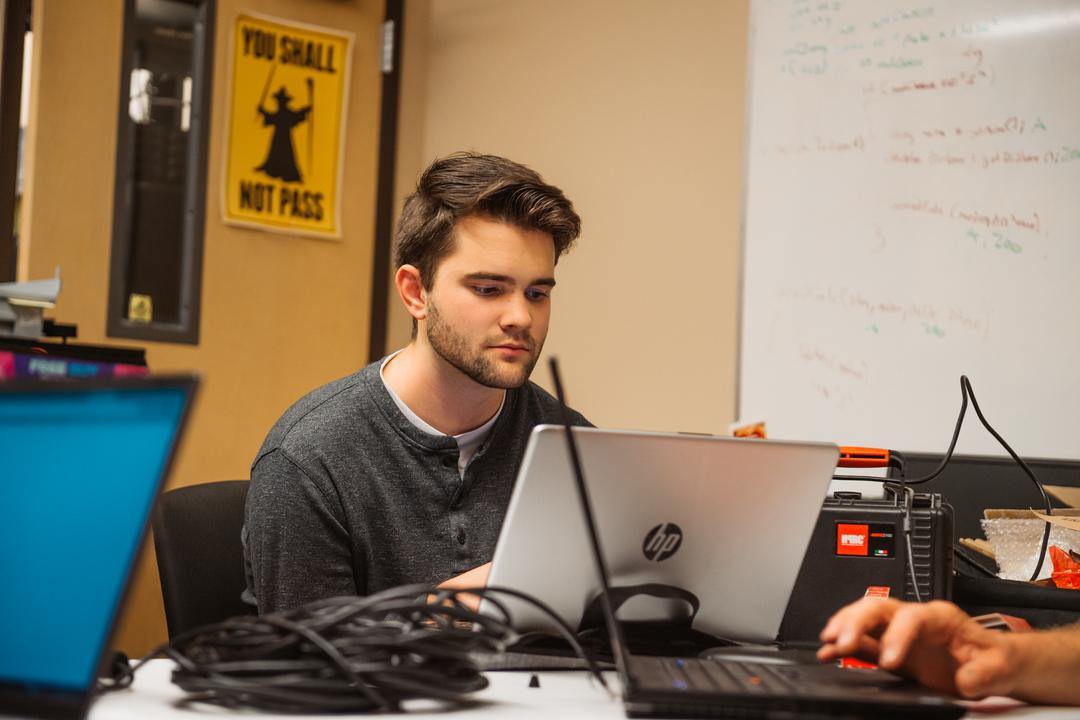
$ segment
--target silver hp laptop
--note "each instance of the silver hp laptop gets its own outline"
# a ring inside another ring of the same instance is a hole
[[[838,447],[829,444],[754,440],[679,434],[574,428],[605,548],[613,587],[662,586],[680,591],[659,600],[642,595],[628,600],[618,614],[622,620],[651,620],[686,616],[695,600],[699,606],[692,629],[735,641],[767,643],[775,639],[838,458]],[[531,435],[494,555],[489,585],[515,587],[547,602],[573,627],[579,627],[586,607],[599,595],[600,587],[576,491],[563,427],[538,425]],[[523,630],[554,629],[549,620],[529,605],[499,599],[509,604],[517,626]]]
[[[933,718],[943,720],[961,717],[966,708],[941,696],[879,671],[846,670],[814,662],[799,661],[798,655],[769,657],[767,653],[754,656],[664,657],[631,655],[610,599],[614,593],[598,526],[599,515],[590,499],[592,482],[586,483],[584,452],[579,452],[575,435],[567,422],[564,431],[565,449],[571,462],[579,512],[587,527],[588,547],[602,591],[601,606],[621,682],[626,715],[633,717],[686,717],[763,718],[790,720],[794,718]],[[566,405],[555,359],[550,362],[560,403]],[[805,547],[790,548],[800,559]]]
[[[93,693],[99,667],[146,531],[151,508],[166,477],[196,385],[194,377],[174,377],[61,381],[17,381],[0,384],[0,506],[3,516],[0,533],[0,714],[44,718],[78,718],[84,716]]]

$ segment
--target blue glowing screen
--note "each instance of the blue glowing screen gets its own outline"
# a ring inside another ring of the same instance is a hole
[[[80,691],[90,686],[123,592],[125,578],[140,547],[140,539],[186,405],[187,391],[184,387],[132,386],[119,388],[30,392],[0,392],[0,682]]]

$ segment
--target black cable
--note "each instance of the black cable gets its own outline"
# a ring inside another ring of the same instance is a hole
[[[966,412],[969,398],[981,423],[1021,468],[1038,489],[1043,500],[1047,516],[1053,514],[1051,502],[1042,484],[1028,465],[990,424],[982,413],[967,375],[962,375],[960,379],[962,395],[962,403],[950,443],[945,455],[938,467],[926,476],[906,481],[908,485],[920,484],[934,479],[939,476],[952,459]],[[1045,522],[1037,563],[1030,579],[1032,581],[1037,580],[1042,568],[1047,550],[1052,524]]]
[[[961,376],[962,403],[954,428],[950,443],[940,464],[930,473],[922,477],[907,481],[910,484],[919,484],[930,481],[938,477],[951,461],[958,439],[966,413],[968,402],[968,396],[966,387],[964,383],[966,376]]]
[[[467,696],[489,684],[470,654],[501,652],[518,639],[509,610],[497,596],[510,596],[529,603],[554,620],[561,634],[605,689],[609,689],[595,661],[583,650],[570,627],[547,604],[515,589],[495,587],[452,590],[421,585],[396,587],[367,597],[339,597],[316,601],[293,610],[256,617],[238,617],[185,632],[141,659],[123,681],[102,690],[130,686],[132,675],[151,658],[168,657],[176,663],[171,680],[186,692],[181,704],[207,702],[230,708],[253,708],[264,711],[295,713],[396,711],[404,700],[427,698],[452,703],[468,702]],[[494,611],[481,615],[463,602],[466,594],[487,599]]]
[[[908,561],[908,566],[912,587],[916,602],[923,602],[916,573],[912,539],[913,522],[911,513],[914,497],[914,491],[908,486],[902,473],[900,485],[904,501],[904,513],[903,528]]]

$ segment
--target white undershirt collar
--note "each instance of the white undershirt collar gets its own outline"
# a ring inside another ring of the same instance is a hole
[[[491,418],[479,427],[453,436],[459,447],[459,455],[458,464],[459,472],[463,477],[464,471],[472,457],[483,450],[483,443],[496,422],[505,404],[506,394],[505,391],[499,408]],[[385,379],[383,372],[386,366],[401,350],[398,350],[384,358],[380,366],[380,378],[387,391],[401,412],[416,428],[428,434],[438,436],[447,435],[435,428],[418,416],[397,394]]]

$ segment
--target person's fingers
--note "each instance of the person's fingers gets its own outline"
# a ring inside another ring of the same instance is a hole
[[[1008,695],[1013,689],[1015,676],[1019,668],[1014,666],[1005,647],[1003,645],[988,648],[974,649],[969,660],[961,665],[956,671],[955,682],[958,692],[966,698],[979,698],[991,695]]]
[[[987,695],[1006,694],[1011,692],[1020,668],[1015,649],[1016,635],[988,630],[974,621],[964,623],[956,629],[950,650],[958,666],[954,679],[958,692],[967,697],[982,697]]]
[[[841,631],[847,628],[864,616],[875,609],[867,605],[868,598],[863,598],[857,601],[845,606],[836,612],[827,622],[820,634],[820,639],[825,642],[834,642],[840,635]],[[886,602],[880,598],[876,600]]]
[[[869,635],[877,635],[890,621],[900,604],[894,600],[878,598],[864,598],[838,611],[821,633],[822,642],[834,644],[840,654],[850,654],[859,650],[862,637]]]
[[[994,646],[1003,633],[988,630],[972,619],[960,624],[954,632],[950,647],[950,653],[959,666],[972,660],[976,653]]]
[[[475,613],[479,611],[479,607],[481,602],[481,596],[470,593],[462,593],[457,598],[471,611]]]
[[[913,643],[936,645],[944,649],[955,646],[957,636],[971,620],[965,613],[952,603],[936,600],[923,604],[905,604],[895,614],[885,633],[881,636],[882,646],[881,666],[888,669],[899,668],[911,650]]]
[[[888,627],[881,638],[881,655],[879,661],[881,667],[887,669],[895,669],[902,665],[911,647],[922,631],[927,620],[928,610],[925,605],[906,605],[896,611]]]
[[[837,639],[841,630],[849,625],[851,621],[866,612],[865,605],[867,598],[863,598],[841,608],[832,615],[819,635],[820,639],[825,642],[832,642]]]
[[[826,643],[836,639],[839,630],[843,622],[842,617],[844,609],[840,610],[831,616],[822,630],[819,634],[819,639]]]
[[[845,656],[855,657],[864,661],[876,663],[879,655],[880,645],[879,640],[864,634],[860,639],[859,646],[853,651],[845,653],[839,651],[836,645],[832,643],[824,643],[817,652],[817,658],[825,663]]]

